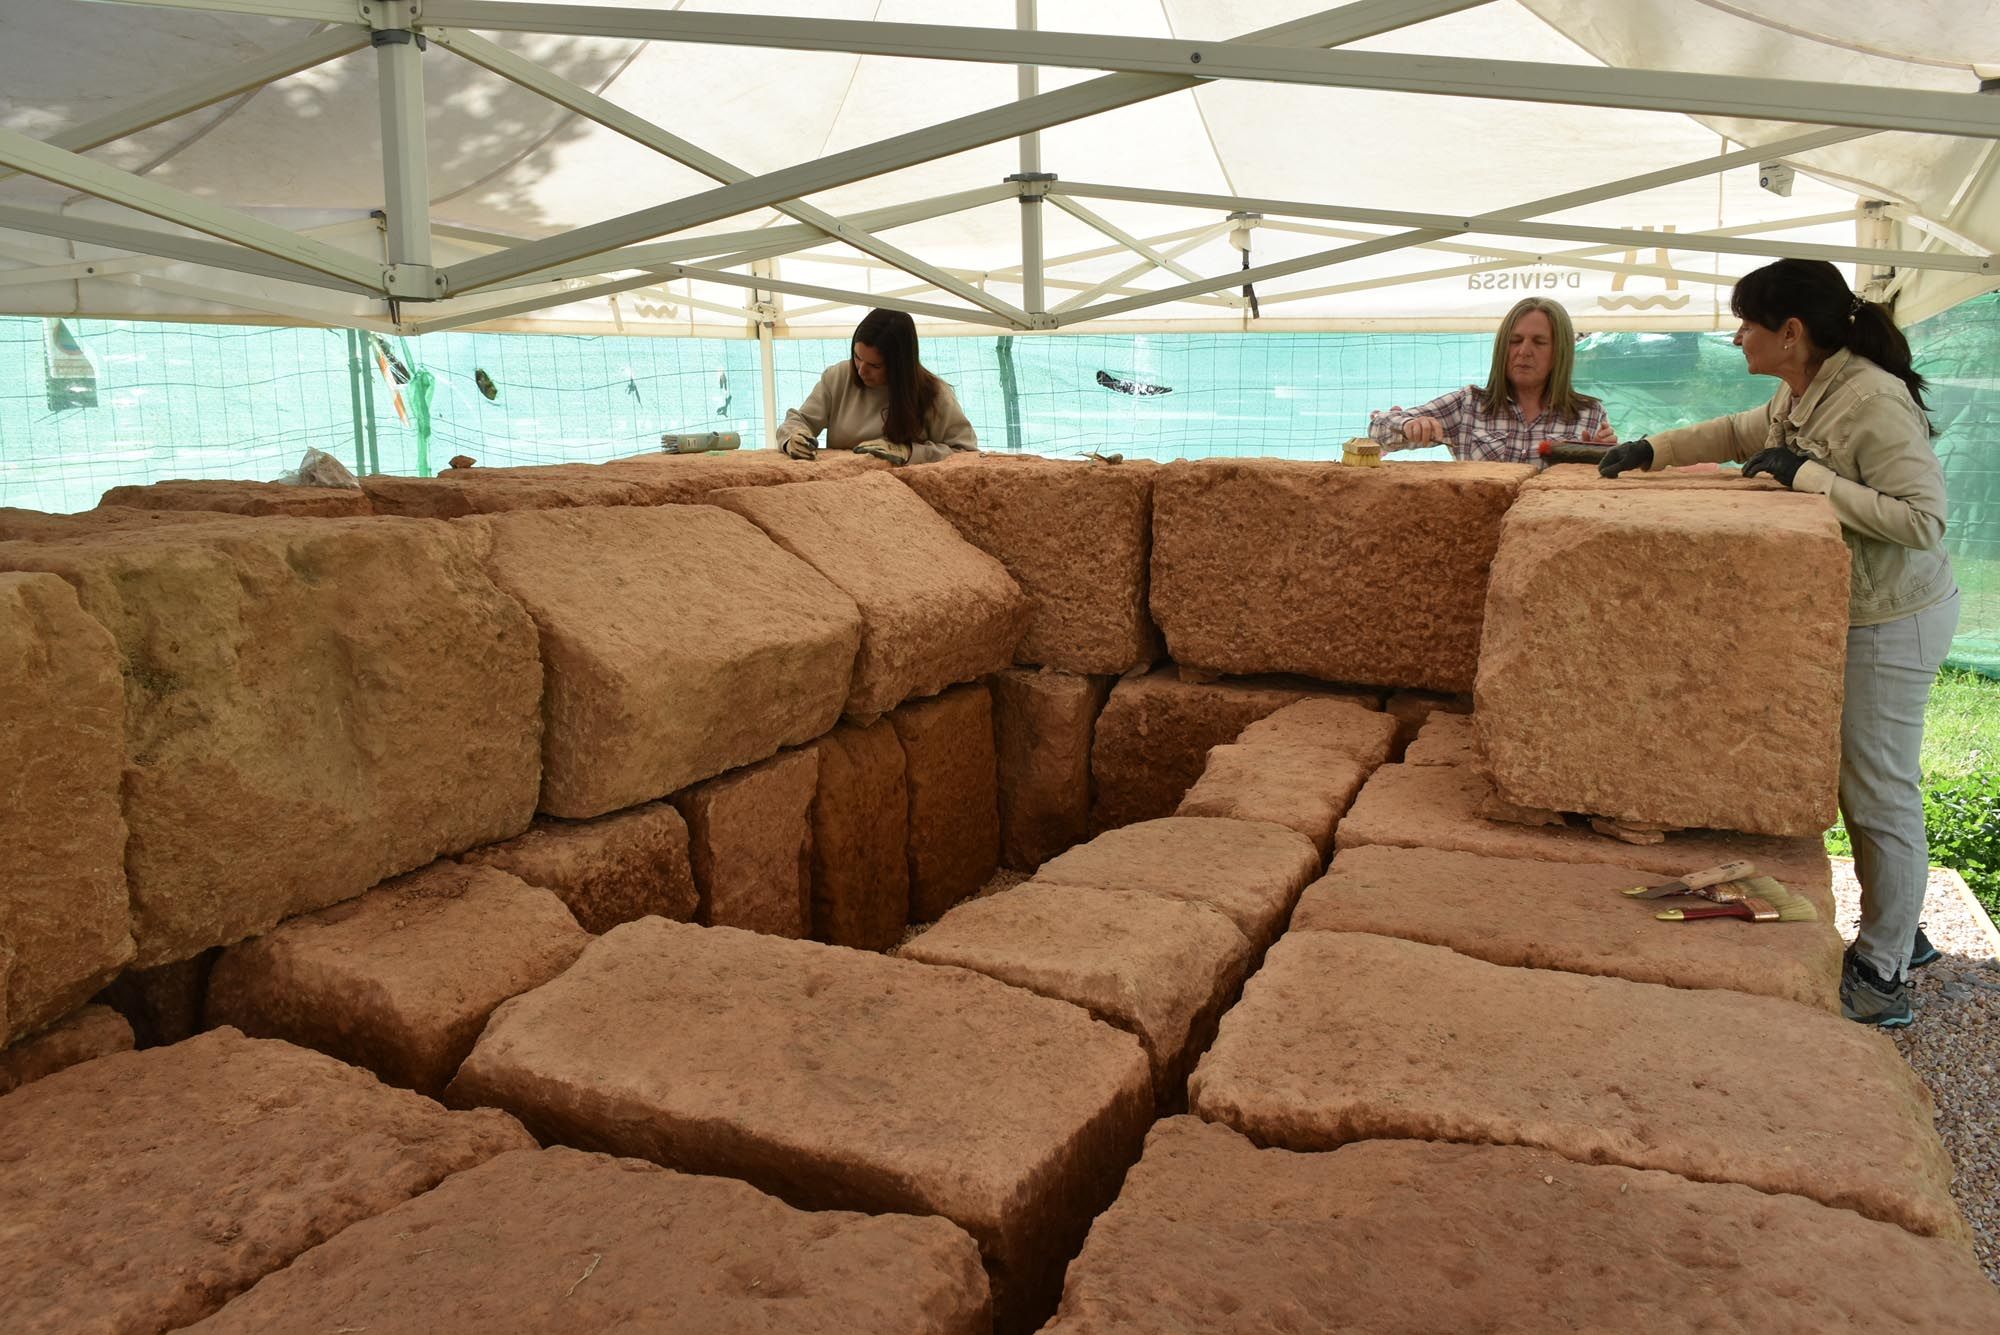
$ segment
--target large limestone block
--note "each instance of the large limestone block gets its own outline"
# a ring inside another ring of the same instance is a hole
[[[1298,1150],[1328,1149],[1359,1140],[1400,1138],[1535,1146],[1582,1163],[1613,1163],[1802,1196],[1931,1235],[1969,1242],[1969,1233],[1948,1192],[1952,1163],[1933,1129],[1929,1094],[1886,1037],[1833,1015],[1778,999],[1488,964],[1439,947],[1360,933],[1291,932],[1271,950],[1190,1081],[1190,1110],[1266,1144]]]
[[[1109,679],[1044,670],[1008,669],[989,678],[993,698],[1002,866],[1029,871],[1084,839],[1089,834],[1091,801],[1091,753],[1095,724],[1111,688]]]
[[[1146,1048],[1157,1105],[1168,1110],[1184,1102],[1186,1075],[1213,1037],[1221,1012],[1234,998],[1253,961],[1250,943],[1225,915],[1207,905],[1166,898],[1145,892],[1032,882],[960,905],[896,953],[925,963],[960,967],[1084,1008],[1096,1018],[1136,1036]]]
[[[364,490],[353,487],[304,486],[262,481],[230,480],[174,479],[141,485],[123,485],[109,488],[100,499],[100,508],[222,512],[256,516],[333,517],[367,516],[373,512]]]
[[[544,817],[515,839],[469,851],[459,861],[492,867],[555,893],[585,932],[597,934],[638,917],[654,915],[685,921],[694,917],[699,902],[691,866],[688,826],[679,812],[668,803],[651,803],[589,821],[573,822]]]
[[[840,1335],[984,1335],[991,1328],[986,1282],[975,1241],[944,1219],[797,1210],[740,1182],[681,1174],[645,1162],[559,1148],[507,1153],[448,1179],[434,1190],[351,1228],[305,1254],[193,1329],[201,1335],[268,1335],[272,1332],[347,1331],[383,1335],[600,1335],[643,1331],[653,1335]]]
[[[1609,851],[1603,864],[1540,862],[1431,850],[1368,846],[1340,852],[1326,876],[1304,891],[1287,929],[1370,933],[1441,946],[1496,964],[1559,970],[1688,988],[1720,988],[1789,999],[1827,1010],[1836,1010],[1843,943],[1831,919],[1766,926],[1727,922],[1676,924],[1656,920],[1661,902],[1629,899],[1619,889],[1666,878],[1614,862]]]
[[[525,605],[539,629],[545,670],[542,811],[580,819],[635,805],[819,736],[838,720],[863,626],[852,601],[804,563],[783,552],[740,517],[704,506],[547,509],[468,522],[488,539],[487,562],[496,582]]]
[[[1235,740],[1241,744],[1309,746],[1350,757],[1370,771],[1390,760],[1399,722],[1387,714],[1357,700],[1340,697],[1312,697],[1289,704],[1245,727]]]
[[[1170,815],[1200,775],[1211,747],[1234,741],[1248,726],[1297,701],[1324,696],[1374,705],[1378,697],[1364,691],[1343,691],[1299,681],[1189,681],[1169,668],[1117,682],[1097,718],[1092,745],[1093,823],[1100,830]]]
[[[0,1047],[73,1010],[112,977],[134,952],[124,866],[127,829],[121,813],[120,786],[126,755],[123,690],[117,646],[102,625],[84,613],[72,588],[52,574],[0,574],[0,787]]]
[[[75,513],[50,513],[24,509],[0,507],[0,542],[65,540],[98,533],[127,529],[180,528],[211,522],[228,522],[241,517],[225,513],[143,509],[102,506],[94,510]]]
[[[1427,719],[1435,713],[1471,713],[1473,700],[1469,693],[1451,694],[1422,691],[1400,690],[1389,694],[1383,704],[1383,711],[1397,721],[1397,733],[1391,759],[1400,759]]]
[[[724,926],[794,938],[811,935],[812,845],[812,808],[818,785],[819,749],[807,746],[728,773],[676,794],[673,800],[687,822],[693,877],[700,898],[695,919],[705,925]]]
[[[527,828],[539,779],[541,672],[531,620],[485,576],[466,536],[444,525],[376,519],[249,519],[103,534],[80,540],[0,545],[0,566],[59,573],[118,644],[125,680],[125,863],[139,966],[170,962],[265,929],[284,917],[354,897],[383,879]]]
[[[452,1077],[492,1012],[503,1000],[539,986],[572,964],[589,938],[555,895],[491,868],[442,863],[386,884],[356,900],[289,920],[269,933],[225,950],[211,974],[206,1012],[209,1023],[233,1026],[254,1037],[280,1038],[368,1069],[386,1082],[436,1096]]]
[[[1411,765],[1449,765],[1482,769],[1483,763],[1479,751],[1475,724],[1469,714],[1457,714],[1438,711],[1428,717],[1403,755],[1403,763]]]
[[[56,1072],[111,1053],[130,1050],[134,1043],[133,1030],[123,1017],[106,1005],[87,1005],[31,1037],[0,1051],[0,1096]]]
[[[1167,465],[1155,485],[1151,607],[1176,662],[1229,673],[1291,672],[1327,680],[1448,691],[1470,690],[1478,662],[1486,576],[1499,541],[1500,521],[1533,467],[1507,464],[1417,463],[1365,470],[1320,462],[1211,459]]]
[[[1835,819],[1849,585],[1849,556],[1831,507],[1706,490],[1546,491],[1525,497],[1508,515],[1492,573],[1474,716],[1489,773],[1501,798],[1518,804],[1684,828],[1711,828],[1780,835],[1820,835]]]
[[[1456,851],[1495,857],[1568,863],[1614,863],[1647,872],[1660,881],[1730,861],[1747,860],[1794,891],[1811,897],[1823,919],[1834,916],[1830,861],[1818,836],[1786,838],[1704,830],[1671,833],[1659,844],[1633,845],[1598,834],[1585,825],[1530,826],[1483,818],[1478,812],[1493,790],[1481,773],[1462,765],[1386,765],[1371,776],[1340,825],[1335,842],[1339,850],[1374,845]]]
[[[1018,455],[965,454],[935,466],[899,469],[894,475],[952,523],[964,539],[1001,562],[1027,595],[1031,609],[1026,632],[1015,651],[1015,661],[1084,674],[1119,674],[1159,658],[1160,638],[1146,607],[1153,482],[1159,468],[1146,462],[1112,466]]]
[[[0,1327],[13,1335],[72,1335],[80,1330],[149,1335],[193,1323],[322,1240],[428,1190],[450,1174],[534,1142],[511,1117],[492,1111],[457,1113],[319,1054],[222,1029],[174,1046],[105,1057],[50,1076],[0,1099],[0,1199],[8,1203],[0,1240]]]
[[[1156,1126],[1113,1207],[1096,1221],[1080,1258],[1069,1268],[1061,1310],[1044,1335],[1245,1335],[1282,1330],[1303,1335],[1390,1335],[1473,1330],[1499,1335],[1537,1335],[1556,1330],[1643,1331],[1660,1335],[1817,1335],[1854,1326],[1858,1312],[1893,1312],[1912,1329],[1968,1335],[2000,1327],[2000,1297],[1959,1248],[1807,1200],[1621,1167],[1578,1165],[1542,1150],[1375,1140],[1316,1155],[1260,1148],[1226,1128],[1178,1117]]]
[[[364,492],[375,514],[411,518],[444,519],[536,509],[644,505],[650,503],[646,490],[636,482],[602,472],[596,465],[560,465],[536,468],[508,469],[456,469],[439,478],[401,477],[376,474],[361,479]]]
[[[1336,827],[1370,772],[1366,764],[1342,753],[1311,744],[1269,742],[1217,746],[1211,750],[1203,774],[1176,808],[1176,816],[1270,822],[1291,829],[1310,839],[1322,860],[1331,849]]]
[[[1721,469],[1713,465],[1697,465],[1642,472],[1628,471],[1612,479],[1603,478],[1592,464],[1563,464],[1547,467],[1523,485],[1522,495],[1546,491],[1581,491],[1607,495],[1659,492],[1669,490],[1697,490],[1799,497],[1799,503],[1804,503],[1805,493],[1795,493],[1769,476],[1745,479],[1738,468]]]
[[[963,540],[946,520],[890,476],[863,476],[834,483],[725,489],[708,494],[707,501],[746,516],[780,546],[812,565],[858,605],[863,628],[846,710],[859,716],[883,712],[914,696],[926,696],[1008,666],[1026,620],[1028,601],[1000,563]]]
[[[1181,817],[1168,817],[1108,831],[1042,865],[1035,878],[1043,884],[1131,890],[1213,907],[1229,917],[1259,953],[1279,934],[1301,889],[1319,875],[1323,862],[1310,840],[1292,830],[1268,822]]]
[[[931,922],[982,887],[997,868],[999,843],[997,775],[991,695],[983,684],[966,684],[926,700],[908,702],[887,716],[904,751],[909,808],[908,819],[909,907],[912,921]]]
[[[702,928],[647,918],[599,937],[564,976],[501,1007],[450,1089],[454,1102],[495,1104],[516,1111],[544,1140],[633,1155],[686,1171],[744,1179],[803,1208],[942,1215],[978,1238],[992,1284],[998,1329],[1028,1331],[1053,1308],[1063,1267],[1137,1151],[1152,1109],[1146,1060],[1137,1041],[1072,1007],[972,973],[722,928]]]
[[[811,813],[811,921],[813,933],[820,941],[865,950],[888,950],[900,941],[910,917],[908,842],[909,799],[903,750],[892,725],[886,718],[864,727],[845,722],[817,743],[817,786]]]
[[[658,451],[614,460],[599,467],[604,474],[638,485],[649,504],[700,503],[713,491],[736,487],[841,480],[873,472],[890,472],[892,467],[886,461],[844,450],[824,450],[812,461],[793,460],[780,451],[773,449],[679,455]]]

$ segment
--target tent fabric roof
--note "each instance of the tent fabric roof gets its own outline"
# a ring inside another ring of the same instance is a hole
[[[1587,328],[1728,327],[1728,281],[1766,258],[1631,235],[1723,231],[1747,243],[1880,247],[1941,258],[1957,268],[1865,267],[1908,323],[2000,283],[2000,182],[1994,169],[2000,101],[1959,97],[1984,124],[1966,135],[1855,128],[1842,141],[1781,154],[1799,172],[1788,197],[1760,187],[1756,152],[1728,170],[1523,215],[1484,233],[1462,220],[1757,146],[1797,144],[1815,125],[1726,115],[1225,76],[1045,128],[1036,137],[1050,197],[1025,206],[1006,178],[1024,169],[1013,135],[831,185],[805,197],[814,219],[878,213],[870,255],[765,206],[638,238],[620,256],[566,260],[556,275],[522,272],[460,295],[459,278],[499,272],[510,248],[708,195],[716,179],[482,66],[514,57],[718,159],[735,180],[819,163],[956,119],[1001,113],[1022,93],[1015,64],[490,27],[519,17],[601,34],[622,9],[641,27],[656,14],[860,21],[899,41],[910,24],[1011,30],[1026,7],[1042,33],[1217,44],[1215,69],[1246,53],[1232,38],[1330,10],[1329,0],[796,0],[573,7],[417,0],[423,131],[432,265],[452,282],[446,300],[386,302],[375,278],[396,242],[369,215],[387,208],[382,60],[350,18],[367,0],[205,0],[111,3],[53,0],[0,15],[0,162],[41,172],[0,178],[0,312],[343,324],[744,335],[760,313],[786,335],[844,331],[866,304],[909,302],[928,330],[1044,329],[1467,328],[1489,323],[1525,292],[1557,296]],[[1428,87],[1467,88],[1495,61],[1816,82],[1866,90],[1968,94],[2000,69],[2000,7],[1920,0],[1892,7],[1852,0],[1494,0],[1483,4],[1366,0],[1349,12],[1428,17],[1336,48],[1342,53],[1446,58]],[[218,206],[222,229],[268,223],[308,237],[306,255],[347,257],[347,282],[291,282],[282,263],[247,273],[199,262],[215,253],[184,245],[147,259],[149,238],[200,235],[90,194],[77,163],[187,209]],[[68,157],[79,127],[314,42],[353,48]],[[1022,282],[1024,214],[1039,217],[1048,287],[1036,312]],[[1104,76],[1091,68],[1041,67],[1039,90],[1081,89]],[[748,231],[775,237],[757,271],[783,290],[751,288]],[[1143,294],[1196,280],[1214,289],[1157,305]],[[961,192],[984,192],[935,217],[914,206]],[[1256,316],[1233,275],[1247,263],[1255,276]],[[1427,219],[1422,246],[1381,241]],[[1402,61],[1394,71],[1422,82],[1428,66]],[[1369,243],[1323,267],[1309,258]],[[918,278],[877,257],[929,266]],[[1158,52],[1125,40],[1118,59]]]

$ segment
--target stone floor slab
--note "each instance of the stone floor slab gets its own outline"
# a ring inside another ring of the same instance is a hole
[[[133,1047],[133,1031],[126,1019],[106,1005],[87,1005],[32,1036],[0,1051],[0,1096],[69,1067]]]
[[[1349,756],[1371,770],[1389,761],[1399,721],[1359,699],[1337,698],[1307,698],[1288,705],[1248,725],[1235,740],[1243,744],[1276,743],[1311,746]]]
[[[490,866],[555,893],[585,931],[595,934],[647,914],[685,921],[694,917],[699,901],[689,857],[689,834],[686,822],[674,807],[664,802],[647,804],[582,822],[540,816],[526,833],[507,841],[469,851],[458,859],[467,864]]]
[[[1322,859],[1331,849],[1336,828],[1371,770],[1367,763],[1339,751],[1297,742],[1269,741],[1218,746],[1210,750],[1204,772],[1178,805],[1176,816],[1264,821],[1290,828],[1310,839]]]
[[[1477,768],[1481,765],[1475,725],[1470,715],[1438,711],[1430,714],[1405,752],[1402,763],[1412,765],[1453,765]]]

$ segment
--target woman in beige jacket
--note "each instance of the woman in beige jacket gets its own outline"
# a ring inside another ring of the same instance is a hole
[[[918,356],[918,335],[908,313],[874,308],[862,319],[851,337],[851,359],[828,367],[801,405],[787,413],[778,433],[779,446],[793,459],[810,460],[817,456],[816,438],[825,431],[827,448],[873,455],[897,464],[935,462],[956,452],[977,450],[976,436],[949,385],[923,367]]]
[[[1932,682],[1951,646],[1960,598],[1942,541],[1946,526],[1946,491],[1909,346],[1885,309],[1852,293],[1836,268],[1827,262],[1785,259],[1746,274],[1733,289],[1732,310],[1742,320],[1736,337],[1750,372],[1780,378],[1782,385],[1767,405],[1615,446],[1599,466],[1604,475],[1705,461],[1742,460],[1746,477],[1766,474],[1794,490],[1827,496],[1851,553],[1850,615],[1841,730],[1840,806],[1852,841],[1862,894],[1860,928],[1842,969],[1841,1000],[1847,1018],[1890,1028],[1912,1022],[1906,971],[1938,958],[1920,928],[1929,857],[1919,784],[1924,712]]]

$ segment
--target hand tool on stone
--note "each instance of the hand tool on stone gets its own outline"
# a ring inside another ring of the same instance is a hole
[[[1588,464],[1594,466],[1601,462],[1611,447],[1594,445],[1580,442],[1545,439],[1539,443],[1538,452],[1546,464]]]
[[[1758,875],[1756,868],[1749,861],[1737,860],[1686,874],[1681,878],[1664,882],[1625,888],[1621,893],[1634,898],[1653,899],[1676,895],[1696,893],[1703,888]]]
[[[1816,921],[1819,915],[1810,901],[1795,897],[1780,905],[1755,895],[1732,903],[1712,904],[1665,910],[1655,915],[1661,921],[1694,921],[1713,918],[1735,918],[1758,923]]]

